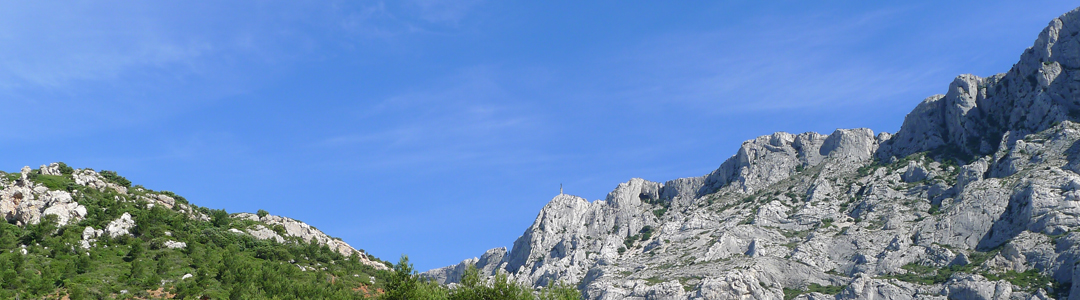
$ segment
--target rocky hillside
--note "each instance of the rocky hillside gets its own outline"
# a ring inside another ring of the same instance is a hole
[[[636,178],[618,185],[604,200],[591,201],[571,195],[557,195],[509,250],[497,248],[457,265],[424,272],[441,283],[457,282],[466,266],[473,265],[487,274],[506,272],[521,282],[542,286],[556,280],[576,284],[591,299],[1080,299],[1080,183],[1080,8],[1053,19],[1009,72],[984,78],[963,74],[950,83],[945,93],[924,99],[906,118],[897,134],[875,133],[868,129],[837,130],[829,135],[776,133],[745,142],[736,154],[708,175],[659,183]]]
[[[389,274],[387,264],[300,221],[264,212],[231,214],[190,204],[186,199],[168,191],[155,191],[136,185],[114,172],[72,168],[60,162],[35,168],[25,167],[18,173],[0,173],[0,215],[8,221],[0,224],[0,298],[67,298],[71,299],[134,298],[237,298],[242,299],[315,297],[319,298],[354,299],[374,291]]]

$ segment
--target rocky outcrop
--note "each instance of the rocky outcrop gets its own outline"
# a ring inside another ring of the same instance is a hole
[[[442,283],[459,282],[467,269],[471,266],[477,268],[480,273],[490,276],[494,276],[500,271],[504,271],[507,263],[507,252],[506,248],[501,247],[488,250],[479,258],[475,258],[467,259],[456,265],[430,270],[421,274],[424,277]]]
[[[968,74],[959,76],[950,84],[946,93],[927,98],[906,117],[902,127],[878,154],[878,158],[902,157],[919,152],[937,150],[943,148],[965,154],[984,155],[993,153],[999,149],[1006,132],[1014,139],[1005,141],[1010,143],[1028,134],[1042,131],[1062,121],[1080,119],[1080,77],[1080,37],[1079,15],[1075,10],[1051,21],[1039,35],[1034,45],[1022,54],[1019,61],[1008,72],[984,78]]]
[[[249,213],[239,213],[231,216],[237,219],[254,221],[262,223],[242,231],[237,229],[237,233],[247,234],[260,239],[273,239],[279,242],[285,242],[286,237],[294,238],[304,242],[314,242],[328,247],[332,250],[348,257],[355,254],[362,263],[381,270],[389,269],[386,265],[369,259],[367,254],[354,248],[342,240],[331,237],[319,230],[305,223],[290,218],[272,215],[261,216]],[[272,228],[279,227],[282,234]]]
[[[111,221],[104,229],[104,233],[110,237],[115,238],[126,235],[131,235],[130,230],[135,227],[135,223],[130,214],[126,212],[115,220]]]
[[[181,242],[169,240],[170,241],[166,241],[162,244],[167,248],[172,249],[181,249],[186,247],[188,245],[184,242]]]
[[[88,226],[84,228],[81,236],[80,245],[84,249],[89,249],[94,246],[97,241],[97,238],[103,235],[104,231],[99,229],[95,229],[92,227]]]
[[[148,208],[159,205],[185,213],[194,219],[208,221],[209,217],[192,209],[189,205],[178,203],[170,196],[147,191],[141,188],[137,194],[128,194],[128,188],[106,181],[102,175],[90,169],[69,170],[69,174],[62,173],[60,163],[52,163],[47,165],[43,165],[37,170],[33,170],[29,166],[23,167],[18,180],[0,182],[0,213],[7,221],[19,224],[36,224],[48,216],[55,216],[57,224],[61,226],[82,220],[87,214],[86,207],[77,203],[78,191],[70,188],[66,190],[51,189],[41,183],[37,176],[69,177],[76,185],[89,187],[103,192],[107,190],[117,193],[118,200],[131,201],[142,201],[148,203]]]
[[[56,223],[61,226],[80,220],[86,216],[86,208],[74,201],[72,194],[66,191],[51,190],[44,186],[30,180],[32,170],[28,167],[24,167],[21,172],[20,179],[5,184],[0,192],[0,214],[9,222],[13,222],[20,225],[25,224],[38,224],[45,216],[55,216]]]
[[[515,280],[539,287],[556,280],[576,284],[588,299],[900,299],[1080,299],[1080,269],[1080,131],[1080,30],[1080,9],[1053,20],[1009,72],[988,77],[959,75],[944,94],[927,98],[910,112],[897,134],[875,134],[868,129],[838,130],[828,135],[777,133],[744,142],[736,154],[708,175],[659,183],[636,178],[618,185],[604,200],[591,201],[571,195],[557,195],[546,205],[509,251],[495,250],[453,266],[432,270],[423,274],[441,283],[456,282],[465,268],[475,266],[486,274],[508,272]]]
[[[93,188],[103,192],[107,189],[111,189],[121,194],[127,194],[127,188],[107,181],[98,173],[90,169],[80,169],[73,172],[72,177],[76,184]]]

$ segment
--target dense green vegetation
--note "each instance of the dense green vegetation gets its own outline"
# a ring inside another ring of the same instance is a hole
[[[231,219],[225,211],[194,208],[199,211],[210,212],[211,222],[201,221],[160,205],[149,208],[144,201],[132,201],[136,196],[156,192],[140,187],[125,195],[109,189],[103,192],[75,184],[66,168],[63,175],[32,175],[30,179],[51,189],[73,191],[75,200],[87,208],[87,217],[76,223],[58,227],[53,215],[39,223],[22,227],[0,221],[0,286],[0,298],[12,299],[17,296],[24,299],[67,296],[72,299],[151,298],[173,296],[182,300],[207,296],[213,299],[298,299],[303,298],[354,299],[363,294],[356,289],[373,285],[370,278],[387,278],[389,274],[360,263],[357,257],[344,257],[324,246],[294,239],[282,244],[230,232]],[[83,229],[88,226],[99,229],[128,212],[136,223],[131,236],[99,237],[93,247],[84,250],[80,245]],[[114,173],[109,173],[107,180],[129,187],[131,182]],[[187,248],[169,249],[163,243],[171,240],[187,242]],[[190,273],[192,278],[180,279]]]
[[[228,231],[253,226],[258,222],[233,218],[224,210],[193,206],[190,211],[182,211],[181,205],[169,209],[162,205],[151,206],[137,197],[157,194],[171,196],[180,204],[188,204],[187,200],[171,192],[146,189],[111,171],[100,172],[106,181],[129,188],[125,195],[111,189],[99,190],[75,184],[72,175],[75,170],[61,164],[61,175],[44,175],[34,169],[27,178],[50,189],[72,192],[74,200],[87,208],[86,218],[59,227],[55,216],[46,216],[41,223],[22,226],[0,221],[0,299],[50,299],[67,297],[71,299],[200,299],[461,299],[538,299],[545,300],[580,299],[580,293],[571,286],[560,285],[536,291],[500,275],[489,281],[481,279],[478,270],[470,270],[462,284],[453,289],[420,279],[404,256],[393,271],[379,270],[361,263],[358,256],[346,257],[324,246],[292,237],[282,244]],[[130,235],[98,237],[89,250],[81,247],[83,229],[87,227],[102,229],[125,213],[130,214],[135,223]],[[9,183],[21,179],[20,173],[1,174]],[[165,246],[170,241],[186,242],[186,247],[174,249]],[[267,226],[283,235],[284,226]],[[208,220],[193,217],[192,213],[205,215]],[[259,209],[258,216],[265,216],[267,212]]]

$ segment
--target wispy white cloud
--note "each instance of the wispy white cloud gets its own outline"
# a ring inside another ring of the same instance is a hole
[[[214,49],[208,41],[193,38],[180,38],[163,31],[160,24],[142,14],[149,8],[136,4],[125,10],[111,11],[105,6],[87,2],[75,2],[61,9],[38,2],[7,2],[0,11],[0,43],[7,45],[0,50],[0,77],[5,88],[28,87],[61,88],[73,81],[87,81],[114,80],[133,68],[146,67],[182,66]]]
[[[445,24],[456,25],[472,12],[475,7],[484,1],[478,0],[465,0],[457,1],[435,0],[413,0],[409,2],[418,8],[418,14],[421,19],[433,23],[441,23]]]
[[[379,1],[360,3],[339,3],[333,6],[337,16],[331,16],[337,20],[341,28],[357,36],[369,38],[390,39],[412,34],[431,34],[458,29],[467,18],[473,15],[476,9],[483,1],[479,0],[451,1],[431,0],[413,0],[409,1],[394,1],[392,6],[385,1]]]
[[[85,1],[58,4],[45,1],[0,3],[0,43],[7,46],[0,48],[0,88],[34,88],[61,89],[77,82],[111,82],[131,79],[132,74],[163,73],[171,77],[200,76],[247,71],[236,69],[254,65],[277,64],[309,57],[314,51],[326,51],[345,43],[363,43],[370,38],[389,39],[405,34],[428,32],[437,26],[454,26],[469,15],[471,10],[479,1],[450,2],[419,0],[393,6],[377,1],[356,3],[343,1],[325,2],[240,3],[229,5],[175,5],[152,2],[113,4]]]
[[[745,111],[787,109],[851,104],[882,100],[901,95],[930,82],[942,70],[931,61],[898,66],[887,57],[874,56],[858,49],[877,46],[883,32],[896,29],[890,27],[910,9],[893,8],[845,16],[816,15],[784,16],[761,16],[734,29],[724,29],[702,32],[681,32],[648,39],[636,47],[605,62],[626,70],[623,76],[614,78],[615,95],[623,99],[651,104],[668,103],[727,113]]]
[[[322,2],[318,1],[216,4],[143,2],[122,4],[81,1],[62,3],[33,1],[0,3],[0,48],[0,96],[6,99],[6,109],[0,112],[0,117],[13,118],[23,115],[51,115],[55,122],[0,134],[1,137],[65,134],[89,130],[115,129],[174,116],[237,95],[249,93],[301,66],[344,55],[363,58],[365,54],[391,55],[397,47],[383,47],[402,35],[422,33],[468,16],[469,6],[427,4],[389,6],[380,1],[358,3],[345,1]],[[437,25],[421,19],[420,15],[428,15]]]

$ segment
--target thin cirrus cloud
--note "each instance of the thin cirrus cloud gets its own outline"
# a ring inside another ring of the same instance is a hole
[[[105,16],[99,17],[90,8],[84,9],[74,8],[47,13],[44,8],[35,7],[9,8],[3,13],[0,39],[4,44],[11,45],[0,50],[0,58],[3,62],[0,73],[5,79],[4,88],[43,88],[54,89],[67,87],[72,81],[106,81],[115,80],[128,70],[149,66],[176,66],[200,57],[210,49],[210,45],[197,41],[179,41],[171,40],[155,29],[152,23],[142,18],[129,18],[104,22]],[[31,7],[33,2],[19,2]]]
[[[180,6],[152,3],[105,4],[87,1],[54,5],[46,1],[0,3],[0,41],[11,46],[0,49],[0,76],[6,77],[2,87],[9,88],[27,87],[64,88],[75,82],[105,82],[129,79],[120,77],[133,73],[144,74],[148,68],[174,77],[188,75],[211,76],[250,64],[262,64],[299,59],[314,51],[329,50],[339,46],[334,40],[346,40],[355,43],[372,38],[391,38],[457,22],[466,17],[478,1],[445,4],[429,1],[413,1],[391,6],[382,1],[355,3],[340,1],[322,5],[289,2],[241,3],[230,5],[190,5]]]
[[[327,3],[293,2],[244,2],[215,5],[200,3],[180,5],[152,2],[124,3],[73,2],[60,5],[46,1],[0,3],[0,43],[8,46],[0,48],[0,95],[4,96],[9,109],[0,113],[0,117],[13,118],[20,114],[54,115],[56,122],[0,133],[4,137],[27,137],[47,135],[65,135],[123,128],[176,116],[236,95],[250,94],[276,79],[288,76],[288,71],[309,63],[346,56],[377,60],[379,55],[393,55],[394,43],[400,36],[427,32],[468,15],[470,6],[454,5],[388,5],[382,1],[357,3],[342,1]],[[390,46],[383,51],[373,45]],[[76,118],[82,125],[72,128]]]
[[[742,24],[750,30],[722,30],[669,34],[648,39],[632,50],[617,56],[606,64],[629,69],[610,83],[619,91],[610,94],[622,98],[652,103],[660,102],[684,105],[726,113],[767,110],[785,110],[878,100],[909,92],[909,86],[896,82],[918,82],[928,80],[936,68],[918,63],[901,67],[845,49],[868,43],[889,27],[890,21],[902,16],[906,9],[890,9],[843,17],[809,16],[781,20],[776,17],[763,16]]]
[[[472,67],[457,73],[430,87],[393,96],[371,105],[363,105],[357,109],[352,122],[358,124],[353,132],[327,137],[315,143],[315,147],[334,150],[351,149],[362,151],[356,164],[380,168],[438,164],[448,168],[460,164],[526,164],[542,156],[529,150],[534,137],[547,135],[539,117],[531,112],[531,105],[506,87],[506,83],[499,80],[505,74],[493,67]]]

